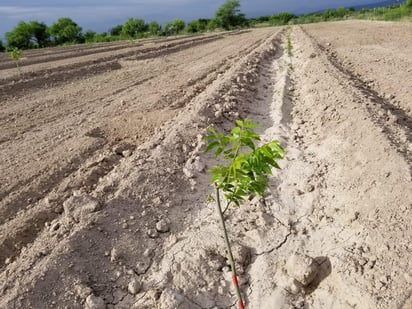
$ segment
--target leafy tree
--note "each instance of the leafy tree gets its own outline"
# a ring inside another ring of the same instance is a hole
[[[297,17],[293,14],[288,12],[281,12],[277,14],[271,16],[269,20],[272,25],[285,25],[289,23],[289,21]]]
[[[22,21],[20,21],[12,31],[8,32],[5,34],[7,42],[7,48],[8,50],[12,50],[14,48],[25,49],[30,47],[31,37],[31,33],[28,24]]]
[[[331,19],[334,15],[334,11],[330,9],[328,9],[324,11],[322,15],[323,20],[326,20],[324,21]]]
[[[103,32],[102,33],[96,34],[94,37],[94,42],[105,42],[109,41],[108,34],[109,33]]]
[[[155,36],[160,34],[162,29],[160,25],[159,25],[157,21],[153,21],[148,24],[148,31],[150,35]]]
[[[5,50],[5,48],[3,44],[2,40],[0,40],[0,52],[4,52]]]
[[[177,18],[173,20],[173,29],[175,33],[176,34],[177,34],[182,31],[183,31],[185,27],[185,22],[181,19]]]
[[[174,33],[173,28],[173,22],[171,21],[167,21],[164,26],[163,35],[167,35],[165,36],[172,35]]]
[[[47,32],[47,27],[45,23],[36,21],[25,22],[21,21],[17,25],[14,29],[6,34],[7,46],[10,51],[14,47],[21,49],[25,49],[39,47],[46,47],[49,43],[49,35]]]
[[[50,40],[50,36],[48,32],[47,31],[47,25],[43,22],[34,21],[30,21],[29,23],[29,27],[31,31],[32,37],[32,41],[39,47],[45,47],[49,45]]]
[[[53,38],[54,42],[58,45],[68,43],[81,43],[83,40],[82,33],[81,35],[82,28],[75,23],[72,19],[65,17],[59,19],[54,23],[50,26],[49,31]]]
[[[116,26],[109,30],[110,35],[113,36],[120,36],[122,32],[123,26],[124,25],[116,25]]]
[[[172,21],[169,21],[165,23],[164,32],[165,35],[176,35],[183,30],[184,30],[185,26],[185,22],[181,19],[177,18]]]
[[[412,0],[407,0],[406,3],[407,8],[408,7],[412,7]]]
[[[218,26],[217,27],[217,23],[216,19],[210,19],[207,25],[207,29],[208,31],[212,31],[215,30]]]
[[[253,26],[253,25],[266,23],[269,22],[271,16],[262,16],[254,18],[249,18],[248,20],[249,24]]]
[[[199,32],[203,32],[207,30],[208,23],[210,22],[210,19],[207,19],[202,18],[198,19],[198,26]]]
[[[122,34],[129,37],[134,38],[140,36],[138,35],[147,31],[148,27],[143,19],[138,19],[129,18],[125,23],[122,28]]]
[[[210,20],[211,19],[197,19],[189,22],[186,26],[186,31],[189,33],[205,32],[208,28],[208,24]]]
[[[240,4],[239,0],[228,0],[220,7],[219,7],[215,14],[215,18],[217,26],[228,30],[235,27],[239,26],[243,26],[247,24],[247,20],[244,14],[240,12]]]
[[[196,33],[200,31],[199,28],[199,21],[197,20],[193,20],[189,22],[186,27],[186,31],[189,33]]]
[[[347,14],[347,10],[343,7],[340,7],[336,9],[334,13],[335,17],[342,18]]]
[[[86,43],[93,42],[95,38],[96,34],[96,32],[92,30],[87,30],[84,34],[84,36],[83,34]]]
[[[257,21],[261,23],[266,22],[268,22],[269,21],[271,16],[261,16],[257,18]]]

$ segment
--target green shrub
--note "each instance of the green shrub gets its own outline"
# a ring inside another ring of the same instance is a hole
[[[109,38],[108,33],[104,32],[97,34],[94,36],[94,42],[109,42],[110,40],[110,36]]]
[[[183,31],[185,27],[185,22],[181,19],[177,18],[172,21],[169,21],[165,23],[163,34],[167,36],[172,35],[176,35]]]
[[[131,38],[136,38],[138,37],[140,33],[145,33],[148,29],[148,25],[146,25],[144,20],[143,19],[135,18],[129,18],[125,23],[122,28],[122,30],[121,34],[126,37]]]
[[[122,32],[123,26],[124,25],[117,25],[115,26],[109,30],[110,36],[120,36]]]
[[[27,22],[20,21],[17,25],[12,31],[6,33],[7,46],[10,51],[15,47],[21,49],[25,49],[43,47],[48,46],[50,42],[50,36],[48,33],[46,24],[42,22],[34,21]]]
[[[63,18],[59,18],[56,22],[52,24],[48,30],[52,36],[55,44],[60,45],[78,43],[83,43],[84,39],[81,32],[82,28],[75,23],[72,19],[65,17]]]
[[[187,31],[185,32],[191,33],[195,33],[200,32],[199,25],[199,24],[198,20],[194,20],[190,21],[187,25],[185,30]]]
[[[286,25],[293,19],[297,17],[293,14],[288,12],[280,12],[280,13],[272,15],[269,19],[269,23],[272,25]]]
[[[210,31],[214,31],[218,27],[217,23],[215,19],[210,19],[207,25],[207,30]]]
[[[161,34],[162,28],[156,21],[153,21],[148,24],[148,30],[149,34],[153,36],[157,36],[157,35]]]
[[[21,69],[19,65],[19,62],[22,56],[22,50],[16,47],[13,47],[9,53],[10,58],[15,61],[16,65],[16,67],[19,73],[21,73]]]
[[[86,43],[94,42],[95,36],[96,36],[96,32],[92,30],[87,30],[84,34],[83,36]]]
[[[349,15],[349,11],[344,8],[345,7],[340,7],[336,9],[334,13],[334,16],[338,18],[342,18],[346,16],[348,13]]]
[[[393,20],[397,20],[401,18],[402,16],[401,11],[399,10],[389,10],[388,12],[384,13],[383,18],[383,19],[388,21]]]

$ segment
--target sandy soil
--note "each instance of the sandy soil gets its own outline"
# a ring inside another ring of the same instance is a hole
[[[235,249],[243,295],[249,308],[411,308],[412,287],[411,261],[411,97],[412,27],[407,24],[350,21],[289,28],[269,28],[243,32],[173,39],[167,42],[147,41],[131,46],[125,43],[39,51],[28,54],[20,74],[6,63],[1,69],[0,158],[0,308],[236,308],[223,241],[213,203],[206,201],[207,194],[213,193],[206,170],[216,162],[204,153],[203,135],[210,124],[221,130],[229,129],[235,119],[248,117],[259,123],[263,142],[278,138],[287,150],[286,159],[281,162],[282,170],[270,179],[270,188],[264,198],[252,197],[239,208],[228,211],[227,221]],[[291,56],[286,52],[285,43],[288,36],[292,39],[293,51]]]

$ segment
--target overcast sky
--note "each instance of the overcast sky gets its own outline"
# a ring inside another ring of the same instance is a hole
[[[156,20],[162,23],[168,20],[178,17],[188,21],[192,19],[204,17],[212,17],[217,9],[225,0],[100,0],[73,0],[69,1],[57,0],[0,0],[0,38],[4,37],[4,33],[11,30],[20,20],[27,21],[34,20],[43,21],[49,25],[61,17],[70,17],[85,30],[90,29],[100,32],[108,30],[115,25],[124,23],[130,17],[138,17],[148,21]],[[310,1],[294,0],[241,0],[241,10],[249,17],[264,15],[270,15],[280,11],[287,11],[298,13],[314,11],[326,8],[332,8],[378,2],[383,0],[314,0]]]

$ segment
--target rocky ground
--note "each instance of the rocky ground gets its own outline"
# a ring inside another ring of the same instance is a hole
[[[270,178],[270,187],[264,198],[252,197],[239,208],[227,212],[227,222],[240,274],[239,278],[247,308],[412,308],[411,221],[412,201],[411,178],[411,128],[412,28],[409,24],[395,23],[348,21],[286,28],[271,28],[160,41],[145,41],[133,46],[124,43],[80,49],[60,49],[28,53],[19,73],[4,61],[0,81],[0,167],[0,308],[235,308],[236,299],[230,281],[230,272],[214,203],[205,197],[213,193],[207,169],[216,163],[211,155],[204,153],[204,136],[209,125],[221,130],[229,130],[235,119],[247,117],[258,123],[263,143],[278,138],[287,151],[281,170]],[[292,44],[291,54],[286,48],[289,37]]]

